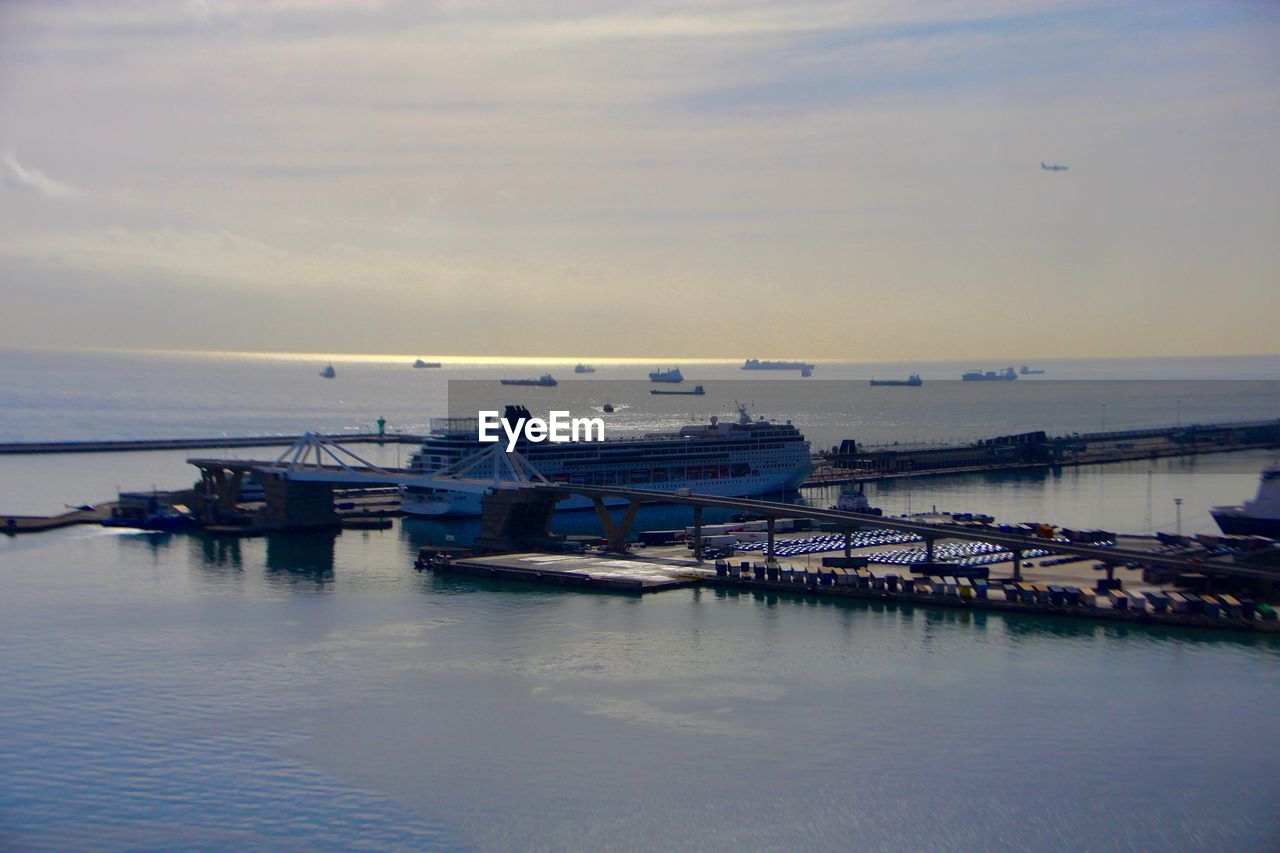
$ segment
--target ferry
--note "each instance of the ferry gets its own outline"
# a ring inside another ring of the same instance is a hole
[[[559,383],[548,372],[535,379],[501,379],[500,384],[507,386],[523,386],[554,387]]]
[[[581,363],[580,363],[575,366],[574,370],[575,374],[591,374],[596,372],[594,367]]]
[[[320,377],[332,379],[336,377],[336,372],[332,364],[327,364],[319,373]]]
[[[762,418],[753,420],[740,404],[736,422],[724,422],[713,416],[709,422],[684,426],[679,431],[574,443],[530,443],[522,439],[516,449],[539,473],[552,483],[643,488],[674,493],[680,490],[723,497],[743,497],[794,492],[812,470],[810,444],[792,423],[775,424]],[[431,421],[431,432],[409,462],[410,470],[421,475],[422,482],[402,485],[402,510],[415,516],[480,516],[482,497],[490,488],[441,488],[439,479],[455,464],[489,446],[479,443],[476,418],[444,418]],[[560,501],[557,510],[591,508],[588,498],[576,494]],[[508,406],[507,418],[529,417],[527,408]],[[625,499],[605,499],[610,505],[625,504]],[[468,475],[483,478],[483,471]]]
[[[1013,367],[1008,367],[1000,372],[992,371],[985,371],[976,370],[965,372],[961,377],[963,381],[1010,381],[1018,379],[1018,375]]]
[[[1210,513],[1224,534],[1233,535],[1253,535],[1280,538],[1280,465],[1275,465],[1262,472],[1256,498],[1239,506],[1220,506],[1211,508]]]
[[[650,389],[650,395],[685,395],[700,396],[705,394],[705,390],[701,384],[697,384],[691,389]]]
[[[442,362],[428,362],[418,358],[413,364],[413,368],[442,368]]]
[[[922,385],[922,380],[918,373],[914,373],[906,380],[890,380],[870,379],[870,386],[875,387],[918,387]]]
[[[664,371],[653,370],[648,374],[650,381],[655,382],[680,383],[684,378],[679,368],[676,368]]]

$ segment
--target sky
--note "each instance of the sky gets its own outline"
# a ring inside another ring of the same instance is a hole
[[[873,360],[1195,355],[1276,353],[1280,285],[1280,3],[1244,2],[796,2],[315,2],[2,2],[0,20],[0,345],[489,355],[771,357]]]

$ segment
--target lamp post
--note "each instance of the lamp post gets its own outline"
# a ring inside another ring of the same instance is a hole
[[[1180,537],[1182,534],[1182,526],[1181,507],[1183,500],[1181,497],[1175,497],[1174,501],[1176,509],[1176,534]]]

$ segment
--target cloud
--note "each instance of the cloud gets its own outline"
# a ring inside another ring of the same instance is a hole
[[[49,177],[40,170],[24,167],[11,152],[0,153],[0,184],[9,189],[25,192],[33,192],[46,197],[57,198],[73,196],[78,192],[72,187]]]

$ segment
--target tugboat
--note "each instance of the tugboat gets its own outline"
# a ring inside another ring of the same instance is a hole
[[[501,385],[520,386],[552,387],[558,385],[557,381],[548,372],[535,379],[500,379]]]
[[[336,377],[336,372],[332,364],[327,364],[319,373],[320,377],[331,379]]]
[[[606,401],[602,407],[602,412],[607,413],[612,413],[615,411],[614,407],[611,403]]]
[[[1224,534],[1233,535],[1257,535],[1280,539],[1280,464],[1265,469],[1262,473],[1256,497],[1240,506],[1220,506],[1211,508],[1210,513]]]
[[[871,506],[861,487],[855,484],[850,484],[843,488],[836,503],[831,509],[839,511],[858,513],[866,515],[882,516],[882,509]]]
[[[669,370],[663,371],[658,370],[652,371],[648,374],[650,381],[655,382],[680,383],[684,378],[679,368],[674,368]]]

